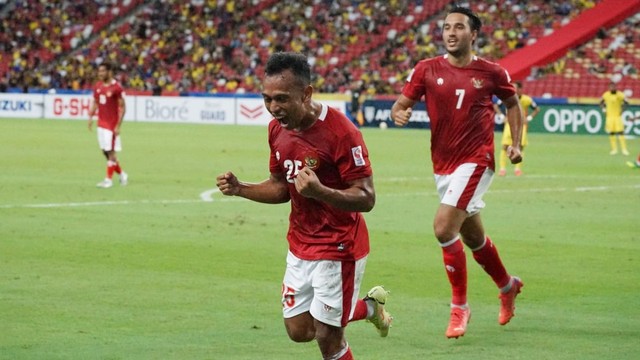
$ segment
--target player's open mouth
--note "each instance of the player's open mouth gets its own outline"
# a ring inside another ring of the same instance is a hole
[[[285,118],[284,116],[279,116],[281,117],[276,117],[276,119],[280,124],[281,126],[286,127],[288,126],[288,122]]]

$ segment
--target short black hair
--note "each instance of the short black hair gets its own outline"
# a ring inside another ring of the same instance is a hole
[[[115,70],[115,65],[110,61],[106,61],[106,60],[104,61],[98,65],[98,68],[102,66],[106,68],[107,71],[111,71]]]
[[[469,18],[469,24],[472,31],[476,30],[479,34],[482,23],[480,19],[473,11],[468,8],[459,6],[456,6],[450,10],[447,15],[453,13],[459,13],[465,15]]]
[[[280,74],[286,70],[290,70],[298,80],[303,87],[308,86],[311,82],[311,69],[306,57],[303,54],[291,52],[277,52],[269,57],[265,69],[265,75],[270,76]]]

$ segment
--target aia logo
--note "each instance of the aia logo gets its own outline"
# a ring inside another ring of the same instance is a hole
[[[360,146],[352,147],[351,150],[353,159],[356,166],[363,166],[365,165],[365,161],[363,153],[362,145],[358,145]]]
[[[240,106],[240,113],[247,118],[252,119],[256,119],[262,115],[263,113],[263,105],[259,105],[255,107],[250,107],[246,105],[242,104]]]

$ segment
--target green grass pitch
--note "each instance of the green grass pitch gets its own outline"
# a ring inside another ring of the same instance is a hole
[[[213,192],[216,174],[232,169],[244,181],[260,181],[268,176],[268,147],[265,127],[127,123],[123,127],[122,167],[130,174],[130,186],[104,190],[94,187],[104,176],[104,160],[97,148],[96,134],[87,132],[85,121],[1,119],[0,128],[0,359],[319,359],[316,343],[296,344],[288,340],[281,319],[280,290],[285,261],[288,205],[263,205]],[[449,293],[440,250],[432,234],[432,220],[437,204],[428,151],[428,131],[363,129],[373,165],[377,199],[375,210],[365,215],[370,231],[372,248],[361,293],[380,283],[391,291],[387,309],[396,317],[388,338],[380,339],[370,323],[360,322],[349,324],[346,335],[357,359],[632,359],[640,350],[640,171],[623,165],[640,151],[640,140],[628,140],[631,156],[610,156],[607,137],[530,134],[523,177],[495,178],[482,213],[488,235],[493,238],[509,271],[520,276],[526,284],[517,303],[517,316],[505,327],[497,325],[498,291],[467,251],[469,274],[469,300],[474,314],[466,336],[457,340],[446,340]]]

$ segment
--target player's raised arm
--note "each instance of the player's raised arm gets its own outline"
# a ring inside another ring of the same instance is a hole
[[[401,94],[392,107],[390,117],[394,122],[396,126],[405,126],[409,121],[411,117],[412,113],[412,108],[415,104],[417,102]]]
[[[216,185],[222,194],[230,196],[239,196],[256,202],[274,204],[283,203],[289,201],[289,194],[286,180],[282,174],[271,174],[269,178],[259,183],[252,183],[240,182],[236,176],[231,172],[227,172],[216,177]]]

